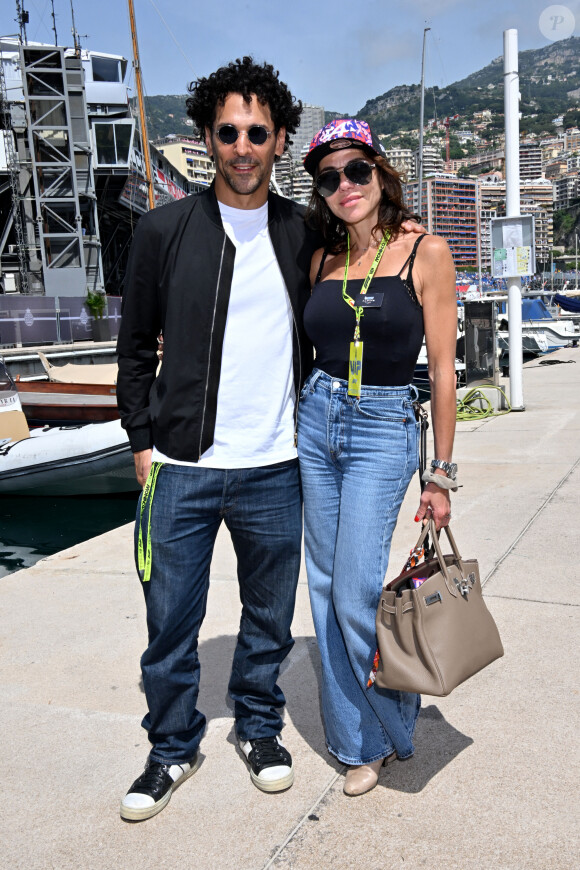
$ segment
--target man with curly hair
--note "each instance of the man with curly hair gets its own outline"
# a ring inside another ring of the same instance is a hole
[[[312,366],[312,351],[302,327],[302,311],[308,298],[310,257],[320,242],[305,225],[301,207],[268,191],[273,164],[285,151],[303,110],[271,65],[244,57],[191,84],[187,108],[215,163],[217,177],[209,190],[147,213],[140,221],[133,241],[124,294],[123,318],[118,344],[118,406],[134,453],[137,476],[143,487],[136,526],[137,561],[146,601],[149,644],[140,661],[148,710],[143,722],[152,746],[144,771],[121,802],[121,817],[132,820],[148,819],[166,806],[175,787],[195,772],[206,719],[197,708],[199,682],[198,635],[205,614],[212,552],[222,519],[230,532],[237,557],[242,614],[229,685],[234,704],[236,737],[254,784],[266,793],[289,789],[294,779],[293,762],[280,737],[284,696],[277,683],[280,666],[294,644],[290,633],[300,561],[301,503],[295,437],[298,390]],[[164,337],[163,364],[157,374],[157,336]]]

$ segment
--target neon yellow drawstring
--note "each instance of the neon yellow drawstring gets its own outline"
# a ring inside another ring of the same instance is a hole
[[[138,570],[139,576],[142,582],[149,582],[151,575],[152,562],[151,541],[151,517],[152,503],[158,475],[163,463],[159,462],[153,462],[141,497],[139,524],[138,551]],[[147,541],[146,550],[144,553],[143,536],[143,516],[146,504],[148,507],[147,532]]]

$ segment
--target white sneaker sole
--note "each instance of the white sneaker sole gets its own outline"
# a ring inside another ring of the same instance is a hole
[[[200,762],[199,752],[194,762],[189,771],[175,782],[161,799],[149,807],[138,808],[126,807],[121,801],[120,812],[121,818],[131,821],[140,821],[145,820],[157,814],[163,810],[169,802],[171,796],[176,789],[198,770]]]
[[[262,791],[270,793],[283,791],[291,787],[294,781],[294,769],[293,764],[288,774],[284,777],[275,780],[269,781],[259,778],[250,767],[250,774],[252,782]]]

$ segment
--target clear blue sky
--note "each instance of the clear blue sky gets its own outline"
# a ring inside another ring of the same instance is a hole
[[[445,86],[481,68],[503,52],[503,30],[518,28],[520,50],[543,47],[551,42],[540,32],[540,14],[554,3],[538,0],[429,0],[354,2],[350,0],[296,0],[286,3],[269,0],[207,0],[198,3],[181,0],[134,0],[145,86],[148,95],[184,93],[187,83],[197,75],[206,75],[229,60],[247,53],[274,64],[297,98],[333,110],[352,114],[361,109],[367,99],[381,94],[396,85],[420,82],[423,27],[431,26],[427,44],[426,85]],[[74,0],[76,23],[83,47],[132,57],[126,0]],[[22,0],[30,15],[28,40],[54,42],[50,0]],[[70,0],[54,0],[59,44],[71,43]],[[0,34],[16,33],[14,0],[1,0]],[[564,4],[576,18],[575,35],[580,35],[580,1]]]

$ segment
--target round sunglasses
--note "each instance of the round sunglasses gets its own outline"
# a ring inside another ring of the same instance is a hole
[[[351,182],[357,185],[368,185],[372,176],[372,171],[376,165],[360,159],[350,162],[340,169],[329,169],[321,172],[315,180],[315,186],[319,194],[325,198],[331,196],[338,190],[340,183],[340,176],[343,172],[346,177]]]
[[[253,125],[246,131],[248,139],[252,145],[259,146],[264,145],[268,138],[273,132],[260,125]],[[240,135],[240,131],[232,124],[224,124],[216,130],[216,135],[224,145],[233,145]]]

